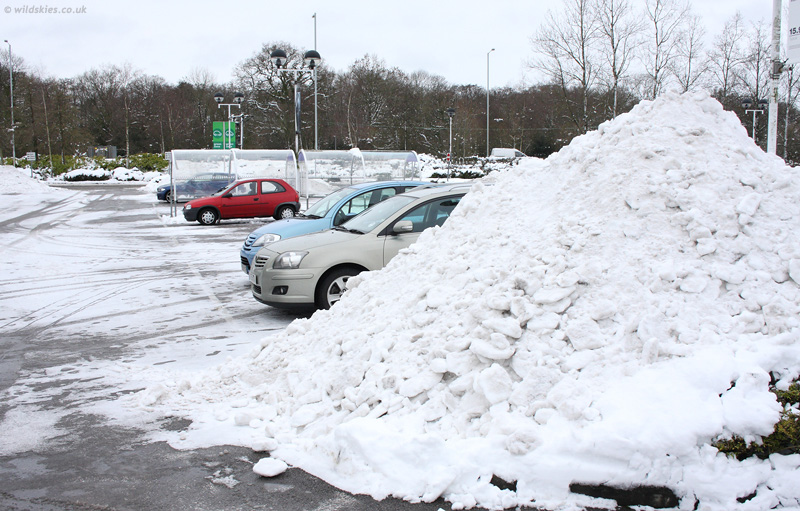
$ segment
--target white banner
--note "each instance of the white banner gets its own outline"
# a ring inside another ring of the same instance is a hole
[[[800,63],[800,0],[790,0],[788,18],[788,40],[787,57],[789,65],[797,63]]]

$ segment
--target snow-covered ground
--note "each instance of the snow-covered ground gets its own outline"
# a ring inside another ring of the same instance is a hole
[[[121,423],[142,423],[162,416],[182,416],[194,421],[185,432],[153,431],[153,439],[167,439],[176,449],[236,443],[269,453],[270,460],[256,466],[267,476],[281,471],[280,459],[352,492],[429,502],[443,495],[455,508],[535,506],[548,509],[611,508],[614,502],[569,493],[570,483],[668,486],[680,497],[680,510],[800,509],[800,454],[738,461],[725,457],[709,444],[735,434],[751,440],[770,433],[782,409],[767,388],[772,374],[784,389],[800,372],[800,188],[795,171],[756,147],[735,116],[705,94],[669,94],[606,123],[544,161],[533,160],[496,175],[491,186],[477,182],[444,227],[427,231],[382,271],[362,274],[338,305],[254,341],[251,353],[205,370],[130,366],[95,360],[72,364],[72,374],[92,375],[125,388],[127,379],[152,382],[146,390],[84,405]],[[491,484],[493,475],[516,485],[509,490]]]

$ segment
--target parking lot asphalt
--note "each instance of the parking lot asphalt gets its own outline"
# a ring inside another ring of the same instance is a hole
[[[125,427],[91,411],[93,401],[109,401],[120,389],[72,372],[69,365],[100,360],[110,364],[139,360],[154,364],[204,367],[241,354],[266,333],[284,328],[297,317],[259,304],[251,298],[246,276],[238,268],[239,243],[260,223],[253,221],[231,221],[208,227],[168,218],[170,208],[139,187],[102,184],[67,188],[67,193],[28,210],[6,213],[0,220],[0,270],[0,509],[37,511],[186,509],[201,510],[450,510],[446,501],[414,504],[394,499],[377,500],[345,493],[296,468],[268,480],[255,474],[251,468],[264,454],[233,446],[178,451],[163,442],[149,440],[152,426]],[[190,425],[183,419],[170,417],[155,427],[178,432]]]

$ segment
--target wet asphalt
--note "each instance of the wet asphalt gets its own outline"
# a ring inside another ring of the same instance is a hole
[[[268,480],[255,474],[251,468],[264,454],[233,446],[179,451],[162,442],[147,441],[147,431],[117,425],[102,416],[87,413],[82,405],[94,399],[108,399],[120,390],[98,384],[89,395],[77,395],[68,374],[55,378],[29,379],[76,360],[121,360],[143,350],[209,335],[219,323],[219,307],[208,307],[209,292],[218,303],[243,299],[247,291],[240,275],[218,275],[213,261],[204,261],[204,257],[238,257],[238,245],[255,226],[250,222],[229,222],[188,232],[181,226],[181,237],[204,242],[209,249],[190,254],[196,271],[185,273],[185,258],[170,226],[163,226],[158,216],[169,214],[169,208],[136,185],[77,185],[68,189],[82,192],[67,199],[44,203],[34,212],[25,212],[0,222],[0,239],[4,240],[0,261],[26,267],[17,273],[0,275],[0,310],[15,301],[36,298],[36,307],[17,317],[4,317],[0,322],[0,423],[24,413],[24,406],[35,406],[38,414],[52,412],[57,418],[54,437],[8,455],[0,452],[0,509],[34,511],[99,510],[318,510],[322,511],[397,510],[451,510],[445,501],[414,504],[392,498],[376,501],[368,496],[348,494],[296,468]],[[283,328],[296,317],[259,305],[227,314],[224,324],[240,334]],[[153,320],[163,298],[177,303],[188,299],[197,304],[197,315],[188,326],[178,320]],[[49,257],[59,256],[59,249],[65,253],[64,266],[48,271],[36,269],[36,260],[44,250]],[[122,290],[131,284],[147,290],[153,303],[131,300]],[[178,432],[190,426],[185,419],[167,418],[157,427]],[[203,291],[190,284],[198,275],[208,280]],[[13,434],[26,435],[26,423],[23,419]],[[103,301],[105,312],[92,316],[92,308]],[[59,285],[66,281],[76,288],[65,294]],[[132,264],[114,264],[117,257]]]

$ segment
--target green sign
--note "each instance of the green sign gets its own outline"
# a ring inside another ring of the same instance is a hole
[[[233,149],[236,145],[236,132],[235,123],[219,121],[214,121],[212,127],[212,149]]]

